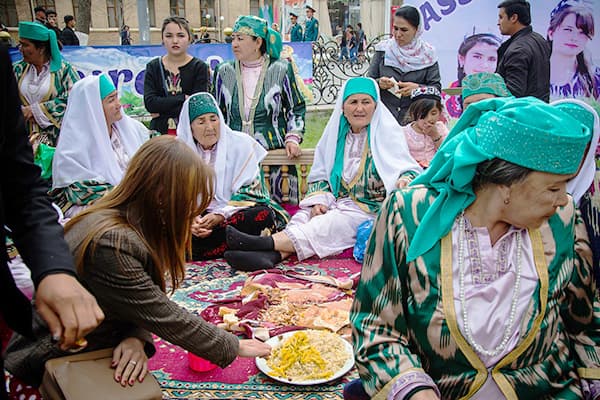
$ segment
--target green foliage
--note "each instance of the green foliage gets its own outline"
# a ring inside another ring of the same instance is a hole
[[[310,111],[306,113],[305,121],[306,129],[303,142],[301,145],[302,148],[315,148],[331,115],[332,110],[316,110],[314,111]]]

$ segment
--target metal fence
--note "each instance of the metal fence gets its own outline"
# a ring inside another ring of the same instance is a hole
[[[364,52],[357,56],[356,61],[351,61],[347,59],[341,59],[341,46],[336,40],[324,40],[322,36],[316,41],[312,43],[313,57],[313,83],[312,92],[314,97],[313,106],[325,106],[334,104],[339,94],[340,89],[345,81],[350,78],[365,75],[368,69],[371,60],[375,52],[375,45],[381,41],[391,37],[388,35],[381,35],[368,42]]]

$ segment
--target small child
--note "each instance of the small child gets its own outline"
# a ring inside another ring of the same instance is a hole
[[[441,96],[439,90],[434,87],[420,87],[411,91],[411,98],[412,102],[408,111],[409,123],[403,127],[406,137],[410,153],[417,162],[424,168],[428,167],[431,160],[444,140],[448,133],[448,129],[444,123],[440,121],[443,108],[441,101]]]

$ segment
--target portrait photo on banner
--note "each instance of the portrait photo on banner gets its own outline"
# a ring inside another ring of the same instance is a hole
[[[600,2],[591,0],[550,0],[546,1],[530,1],[532,25],[534,31],[547,38],[552,48],[550,88],[552,100],[563,98],[579,98],[587,102],[600,111],[600,39],[595,30],[595,24],[600,23]],[[499,10],[496,6],[502,1],[450,1],[440,2],[433,0],[411,0],[404,2],[420,9],[424,22],[424,31],[423,38],[434,46],[438,55],[443,88],[457,89],[464,76],[478,72],[494,72],[497,64],[497,48],[510,37],[500,34],[497,24]],[[443,96],[447,117],[450,123],[462,114],[463,108],[461,96],[449,89]]]

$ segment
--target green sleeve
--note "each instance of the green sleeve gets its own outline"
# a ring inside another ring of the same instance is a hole
[[[287,130],[288,134],[292,132],[298,135],[302,142],[305,130],[305,120],[306,106],[304,98],[300,89],[297,84],[291,63],[287,62],[287,70],[285,79],[285,83],[283,91],[283,103],[286,110]],[[289,86],[289,90],[285,89]]]
[[[356,364],[364,387],[368,394],[373,396],[402,371],[421,368],[421,363],[417,355],[413,354],[408,346],[410,339],[404,312],[406,301],[407,289],[400,272],[407,268],[405,257],[408,245],[404,223],[400,213],[404,206],[404,200],[400,191],[394,191],[384,202],[375,223],[368,244],[360,280],[350,314]]]
[[[66,110],[68,97],[70,91],[74,84],[80,79],[78,74],[74,68],[68,63],[63,63],[63,68],[56,72],[54,84],[56,87],[57,96],[47,101],[40,104],[41,109],[55,127],[60,128],[63,116]]]

